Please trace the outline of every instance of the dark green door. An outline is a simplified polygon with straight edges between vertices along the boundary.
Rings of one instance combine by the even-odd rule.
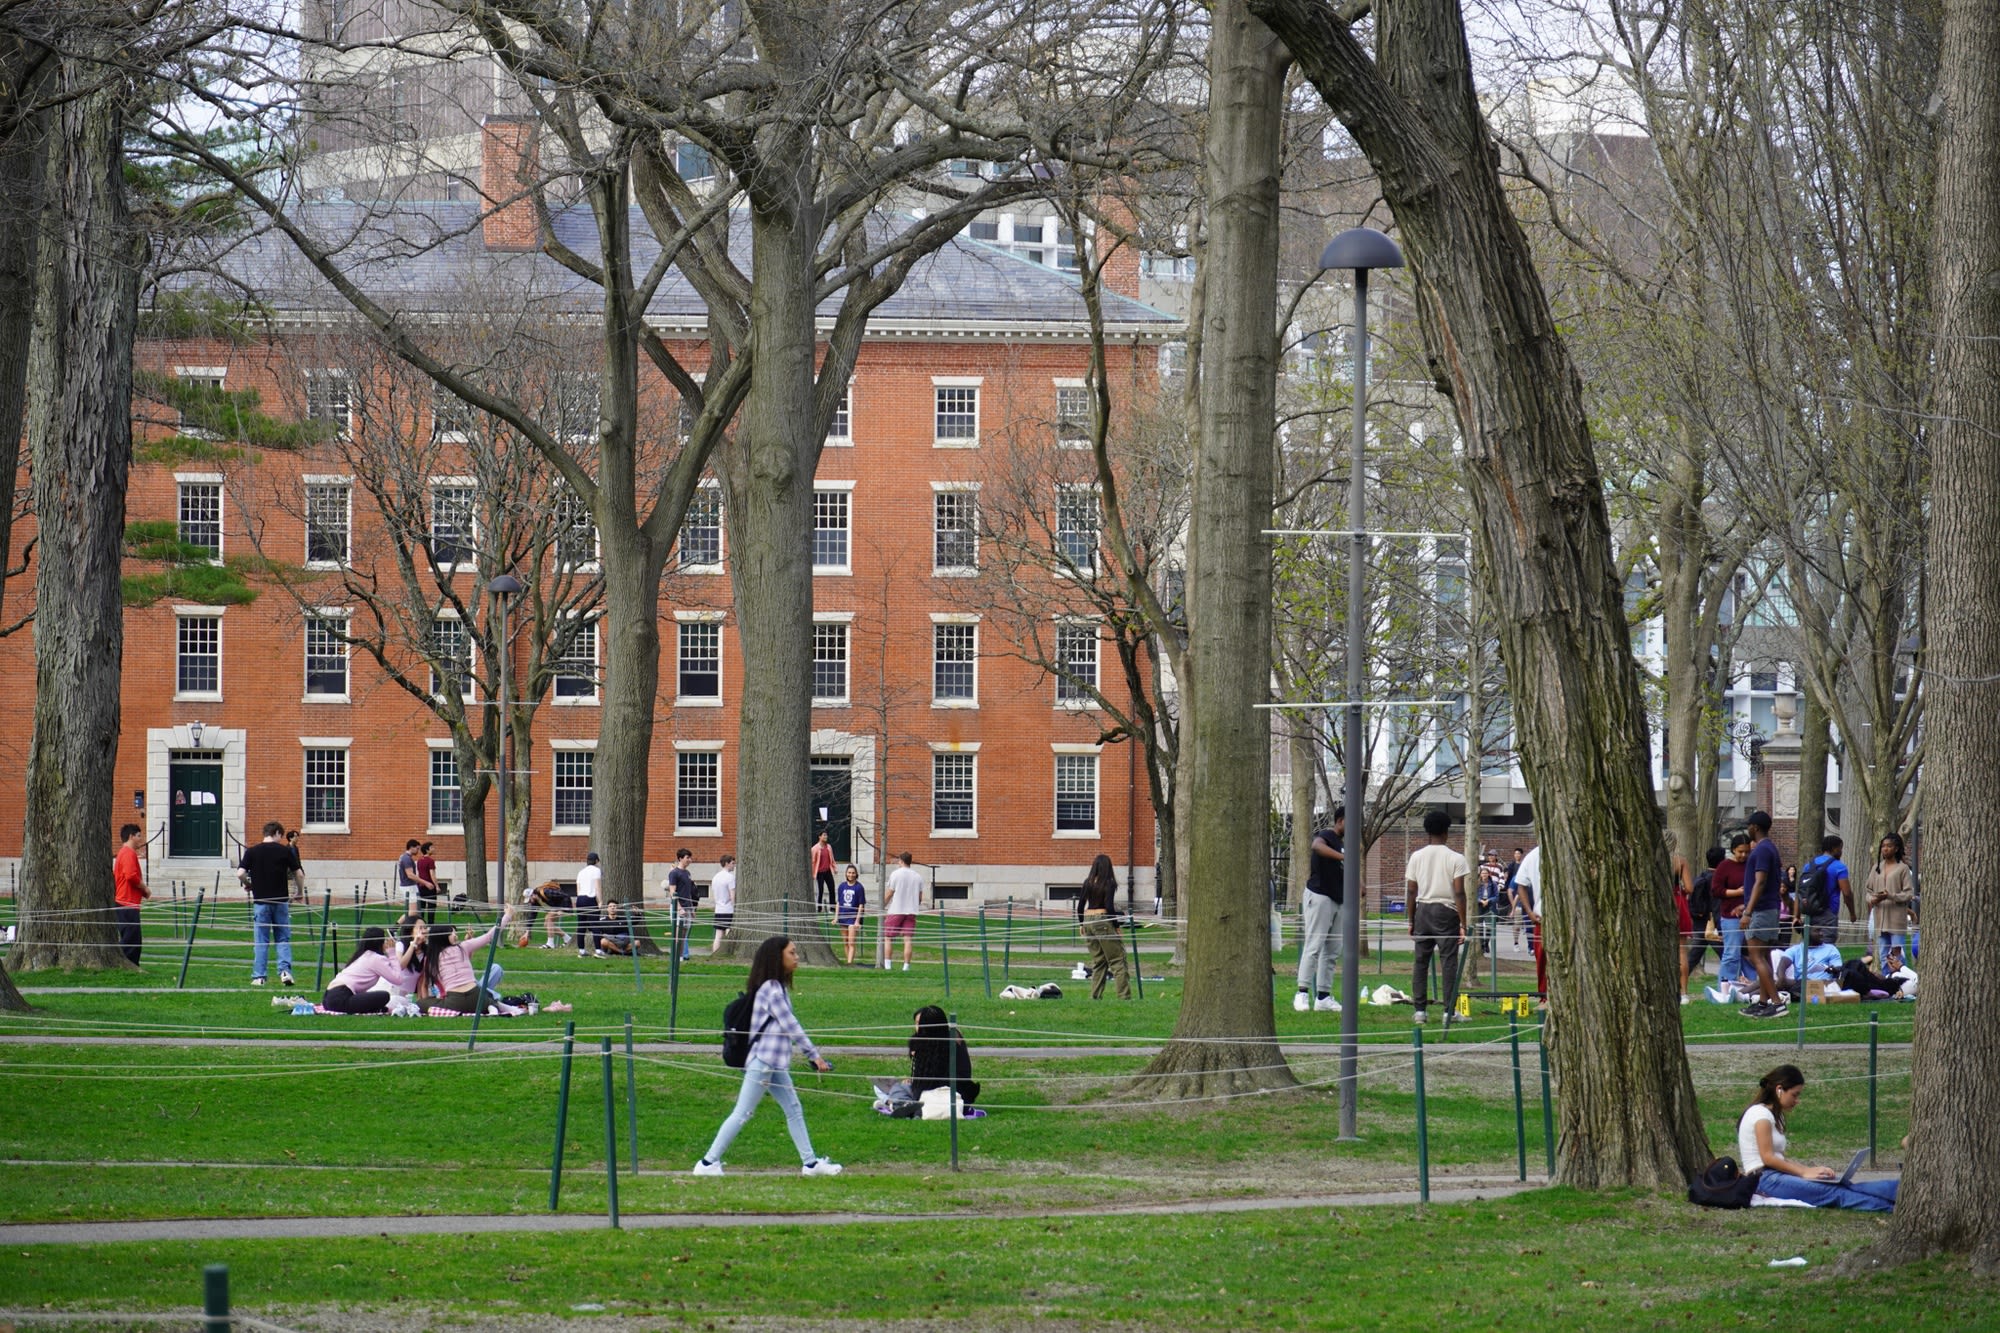
[[[222,785],[222,767],[219,762],[176,759],[170,762],[170,811],[168,823],[168,855],[177,858],[214,858],[223,855],[223,824],[220,800]]]
[[[821,831],[827,832],[836,861],[842,865],[853,859],[851,795],[851,761],[846,758],[816,756],[812,759],[810,772],[812,799],[810,827],[815,840]]]

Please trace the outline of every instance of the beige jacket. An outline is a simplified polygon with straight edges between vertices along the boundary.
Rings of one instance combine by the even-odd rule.
[[[1877,933],[1906,933],[1910,930],[1913,916],[1914,883],[1910,869],[1904,862],[1878,864],[1870,873],[1867,882],[1866,905],[1875,913]]]

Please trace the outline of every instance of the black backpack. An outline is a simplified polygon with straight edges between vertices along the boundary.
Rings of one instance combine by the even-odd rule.
[[[1690,1202],[1700,1206],[1727,1209],[1747,1209],[1755,1190],[1757,1176],[1743,1174],[1734,1158],[1723,1156],[1713,1160],[1688,1186],[1687,1195]]]
[[[1797,899],[1799,911],[1806,917],[1816,922],[1832,916],[1831,887],[1829,881],[1831,858],[1823,856],[1816,858],[1800,871],[1797,886]]]
[[[1701,874],[1695,877],[1689,899],[1689,910],[1693,920],[1699,922],[1710,916],[1713,910],[1712,886],[1713,870],[1704,870]]]
[[[754,999],[746,992],[740,992],[737,998],[728,1004],[723,1012],[722,1059],[727,1067],[740,1069],[746,1066],[754,1038],[748,1027],[754,1012]]]

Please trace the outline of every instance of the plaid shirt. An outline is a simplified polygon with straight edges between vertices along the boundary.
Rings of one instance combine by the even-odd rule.
[[[755,997],[751,1022],[752,1042],[749,1059],[774,1069],[788,1070],[793,1050],[802,1050],[811,1060],[819,1060],[819,1054],[796,1017],[790,1003],[788,990],[781,982],[770,980],[764,983]]]

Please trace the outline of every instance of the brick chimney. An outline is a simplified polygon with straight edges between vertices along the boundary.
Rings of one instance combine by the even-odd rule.
[[[539,241],[535,202],[530,191],[539,164],[535,119],[525,116],[488,116],[482,123],[481,194],[488,211],[482,221],[482,238],[488,250],[529,251],[538,249]]]
[[[1116,246],[1103,259],[1101,282],[1106,291],[1137,301],[1140,295],[1140,254],[1135,216],[1126,201],[1117,195],[1107,194],[1100,197],[1098,206],[1102,221],[1098,231],[1101,242],[1106,247]]]

